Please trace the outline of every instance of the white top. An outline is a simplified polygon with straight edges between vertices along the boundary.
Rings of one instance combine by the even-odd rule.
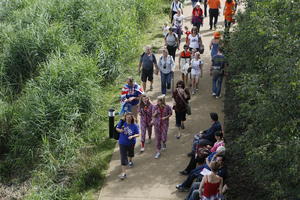
[[[189,36],[190,45],[189,43],[189,47],[191,48],[195,48],[196,49],[200,47],[199,44],[199,37],[201,37],[199,34],[194,37],[194,35],[193,37],[191,33]]]
[[[173,22],[175,26],[182,26],[183,25],[183,21],[184,17],[183,15],[178,16],[176,13],[173,18]]]
[[[167,74],[174,70],[175,66],[175,64],[172,56],[168,55],[166,59],[164,56],[161,56],[159,60],[158,66],[160,70],[163,74]]]
[[[203,61],[201,59],[197,60],[196,59],[192,59],[191,64],[192,69],[196,71],[200,71],[200,68],[203,63]]]
[[[178,9],[182,9],[182,5],[181,2],[178,1],[177,4],[174,0],[171,5],[171,9],[172,11],[177,12]]]
[[[167,34],[168,34],[169,30],[170,27],[168,26],[163,26],[163,34],[165,38]]]

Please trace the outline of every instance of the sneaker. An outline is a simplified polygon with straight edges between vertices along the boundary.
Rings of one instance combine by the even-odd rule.
[[[165,143],[163,143],[162,146],[162,150],[166,150],[166,148],[167,148]]]
[[[177,136],[176,135],[176,139],[180,139],[181,135]]]
[[[178,172],[182,175],[188,175],[189,173],[185,170]]]
[[[154,158],[157,159],[160,157],[160,152],[158,152],[156,153]]]
[[[217,96],[216,95],[216,99],[222,98],[221,97],[221,95]]]
[[[128,165],[129,167],[133,167],[133,165],[134,165],[132,161],[130,161]]]
[[[188,191],[188,189],[183,187],[181,184],[177,184],[179,185],[176,185],[176,189],[181,192]]]
[[[145,151],[145,148],[143,146],[140,150],[141,153]]]
[[[120,174],[118,177],[122,180],[123,180],[127,177],[126,174]]]
[[[212,96],[216,96],[216,93],[212,93]]]
[[[192,90],[192,95],[196,94],[195,93],[195,90]]]

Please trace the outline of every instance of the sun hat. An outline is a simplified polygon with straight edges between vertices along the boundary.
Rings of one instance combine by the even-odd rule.
[[[201,6],[200,2],[197,2],[195,6]]]

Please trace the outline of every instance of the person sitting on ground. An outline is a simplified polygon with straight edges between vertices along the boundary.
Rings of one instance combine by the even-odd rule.
[[[141,80],[143,83],[143,90],[146,91],[146,86],[147,78],[149,82],[150,80],[150,90],[154,89],[153,88],[153,80],[154,66],[155,68],[155,73],[158,74],[158,68],[156,58],[154,54],[153,55],[151,46],[147,46],[145,47],[145,51],[140,57],[140,61],[138,67],[138,71],[140,75],[141,73]],[[141,69],[142,66],[142,71]]]
[[[217,158],[219,165],[220,165],[218,170],[217,175],[223,178],[223,182],[222,193],[225,193],[228,189],[226,182],[227,176],[227,169],[225,165],[224,166],[225,157],[220,155]],[[200,193],[199,188],[201,183],[202,177],[200,176],[197,181],[193,183],[186,198],[184,199],[189,200],[200,200]],[[220,198],[223,199],[222,195],[221,194]]]
[[[127,112],[132,112],[135,118],[137,117],[137,106],[139,102],[140,97],[144,92],[142,88],[136,83],[135,83],[133,78],[132,77],[128,77],[130,78],[127,78],[127,84],[124,85],[122,89],[121,96],[121,103],[122,107],[121,108],[120,115],[122,115],[126,113]]]
[[[200,131],[200,133],[195,135],[194,138],[192,146],[192,152],[189,153],[188,156],[192,156],[196,154],[195,153],[197,145],[204,146],[208,145],[213,146],[213,145],[216,141],[215,136],[215,132],[220,131],[222,131],[222,127],[220,122],[218,120],[218,114],[216,113],[210,113],[210,117],[212,121],[212,126],[208,129],[204,131]]]
[[[218,132],[215,132],[215,136],[216,142],[215,141],[214,145],[210,150],[210,152],[215,152],[219,146],[225,146],[223,135],[224,134],[220,131],[216,131]]]
[[[206,159],[206,163],[198,166],[189,173],[187,179],[181,184],[176,185],[176,188],[180,191],[186,191],[190,188],[193,183],[195,179],[199,178],[200,179],[204,176],[201,174],[203,170],[208,171],[206,170],[211,170],[210,167],[210,163],[213,161],[223,162],[223,156],[225,153],[225,147],[222,146],[218,148],[216,152],[211,153]],[[221,159],[220,157],[221,155]]]

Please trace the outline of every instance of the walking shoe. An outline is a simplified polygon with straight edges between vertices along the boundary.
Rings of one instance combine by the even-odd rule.
[[[180,139],[181,135],[177,135],[179,136],[176,136],[176,139]]]
[[[141,154],[142,153],[146,150],[145,149],[143,146],[140,150]]]
[[[162,150],[166,150],[166,148],[167,148],[165,143],[163,143],[162,146]]]
[[[192,90],[192,95],[196,94],[195,93],[195,90]]]
[[[216,99],[222,98],[221,97],[221,95],[217,96],[216,95]]]
[[[181,192],[189,191],[187,190],[189,189],[184,187],[180,184],[177,184],[179,185],[176,185],[176,189]]]
[[[216,93],[212,93],[212,96],[216,96]]]
[[[185,170],[178,172],[182,175],[188,175],[189,173]]]
[[[160,157],[160,152],[158,152],[156,153],[154,158],[157,159]]]
[[[127,177],[126,174],[120,174],[118,177],[122,180],[123,180]]]
[[[128,165],[129,167],[133,167],[133,165],[134,165],[132,161],[130,161]]]

